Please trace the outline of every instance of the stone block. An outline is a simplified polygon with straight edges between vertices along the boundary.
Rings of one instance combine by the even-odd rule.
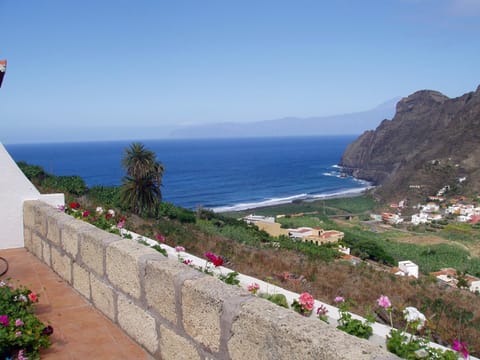
[[[119,295],[117,299],[117,320],[121,328],[137,342],[142,345],[151,353],[157,352],[158,347],[158,336],[155,319],[143,309],[135,305],[132,300],[129,299],[122,295]]]
[[[47,220],[49,213],[49,211],[48,211],[51,207],[39,201],[37,201],[34,206],[34,223],[35,231],[39,233],[43,239],[44,237],[45,239],[47,232]]]
[[[102,313],[113,321],[115,321],[115,294],[113,288],[112,288],[101,281],[95,276],[92,274],[90,275],[91,291],[91,296],[93,303],[97,309],[101,311]]]
[[[24,226],[31,228],[35,227],[35,208],[34,208],[36,201],[24,201],[23,206],[23,212]]]
[[[59,250],[52,246],[51,251],[51,266],[54,271],[58,274],[66,281],[71,284],[71,270],[72,260],[66,255],[62,254]]]
[[[89,272],[84,269],[79,265],[77,263],[73,263],[72,273],[73,275],[72,285],[77,291],[89,300],[90,300],[90,276]]]
[[[144,285],[147,305],[159,313],[158,314],[174,324],[177,322],[176,308],[175,277],[180,273],[194,271],[175,261],[163,260],[165,261],[147,261],[145,270]]]
[[[70,220],[69,216],[57,210],[56,213],[51,214],[47,219],[47,240],[56,245],[60,246],[61,237],[60,236],[61,229],[64,223]]]
[[[306,318],[286,309],[282,308],[262,299],[254,299],[241,305],[241,311],[234,320],[231,329],[232,335],[228,342],[228,351],[232,360],[257,359],[277,359],[282,360],[309,359],[328,360],[332,359],[345,360],[354,359],[358,360],[387,359],[398,359],[394,355],[365,340],[360,339],[340,331],[329,325],[322,322],[315,318]]]
[[[51,247],[49,243],[45,241],[42,241],[42,257],[44,262],[50,267],[51,265]]]
[[[219,351],[220,345],[221,327],[220,318],[226,302],[233,298],[237,298],[241,296],[247,296],[249,294],[239,288],[227,285],[212,277],[206,276],[201,278],[192,280],[186,280],[182,288],[182,304],[183,322],[184,328],[188,335],[214,352]]]
[[[32,233],[30,229],[26,226],[24,226],[23,232],[24,240],[24,244],[25,248],[29,250],[30,252],[34,252],[32,250],[33,243],[32,242]]]
[[[103,277],[105,273],[105,248],[111,243],[122,239],[118,236],[99,229],[95,229],[94,231],[90,231],[83,234],[80,241],[79,248],[81,261],[92,271],[99,276]]]
[[[150,255],[154,255],[155,251],[146,246],[129,239],[125,239],[109,244],[106,249],[106,270],[108,278],[114,287],[118,288],[127,294],[139,300],[141,293],[140,270],[140,257]]]
[[[160,348],[161,358],[165,360],[200,360],[200,356],[194,346],[190,341],[164,326],[160,326]]]
[[[43,250],[42,239],[38,233],[34,232],[32,232],[32,238],[30,251],[38,258],[43,261]]]
[[[82,234],[96,229],[94,226],[83,221],[72,218],[70,219],[72,220],[64,222],[64,223],[61,229],[61,245],[64,250],[68,254],[75,259],[78,253],[79,241]]]

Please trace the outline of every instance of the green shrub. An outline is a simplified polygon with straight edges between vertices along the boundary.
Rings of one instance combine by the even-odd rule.
[[[94,186],[89,189],[87,194],[91,202],[99,205],[99,204],[103,205],[107,207],[118,208],[120,207],[120,188],[113,186]]]
[[[288,309],[289,307],[286,297],[282,294],[277,294],[269,295],[271,294],[260,293],[259,295],[260,297],[268,300],[280,306]]]
[[[81,177],[77,176],[47,176],[41,184],[42,187],[62,192],[66,192],[77,196],[85,194],[87,187],[84,181]]]

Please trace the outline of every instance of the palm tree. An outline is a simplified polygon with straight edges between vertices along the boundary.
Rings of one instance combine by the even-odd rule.
[[[145,148],[143,144],[139,143],[132,143],[129,148],[126,148],[122,161],[122,165],[127,174],[122,180],[121,194],[121,201],[124,206],[137,214],[148,213],[155,214],[161,199],[161,185],[164,168],[163,164],[156,160],[156,156],[154,152]]]

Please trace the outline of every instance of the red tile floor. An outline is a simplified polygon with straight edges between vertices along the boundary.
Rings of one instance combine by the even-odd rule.
[[[8,260],[9,270],[1,279],[9,278],[14,282],[18,280],[20,284],[25,286],[40,295],[36,313],[43,322],[52,325],[55,333],[51,336],[52,345],[49,349],[41,351],[41,359],[50,360],[74,360],[87,359],[116,360],[123,359],[127,360],[152,359],[141,347],[134,342],[107,318],[95,309],[91,305],[49,268],[24,248],[0,250],[0,255]]]

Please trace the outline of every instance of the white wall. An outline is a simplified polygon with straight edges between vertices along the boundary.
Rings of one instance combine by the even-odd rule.
[[[24,246],[23,225],[23,202],[26,200],[41,200],[53,206],[64,205],[64,194],[55,194],[41,195],[34,185],[29,181],[10,156],[1,142],[0,145],[0,218],[2,222],[2,229],[0,237],[0,249],[16,248]]]

